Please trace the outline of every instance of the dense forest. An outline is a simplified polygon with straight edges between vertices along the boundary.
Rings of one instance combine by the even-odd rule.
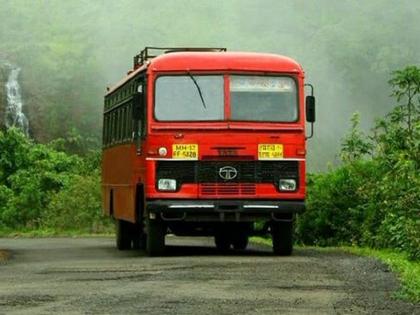
[[[102,99],[106,87],[120,79],[131,66],[132,56],[146,45],[177,46],[224,46],[231,50],[271,52],[290,56],[300,62],[306,71],[308,81],[315,85],[318,102],[318,120],[314,139],[309,142],[309,169],[314,170],[325,170],[328,162],[337,163],[340,141],[349,125],[349,118],[355,110],[360,112],[362,129],[367,130],[374,125],[374,119],[390,111],[393,105],[386,82],[391,72],[417,62],[420,56],[417,19],[420,13],[420,3],[416,1],[400,1],[398,5],[382,0],[364,1],[267,1],[263,3],[252,1],[194,1],[190,0],[166,1],[140,1],[136,0],[112,1],[34,1],[24,0],[8,1],[0,0],[0,85],[4,87],[8,70],[1,64],[10,63],[21,67],[19,78],[23,95],[23,109],[29,121],[31,137],[42,144],[57,138],[67,139],[67,147],[70,152],[85,153],[92,149],[98,149],[100,144]],[[5,94],[0,88],[0,116],[4,114]]]

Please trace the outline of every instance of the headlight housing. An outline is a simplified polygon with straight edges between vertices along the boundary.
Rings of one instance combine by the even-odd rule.
[[[295,179],[280,179],[279,182],[279,190],[282,191],[295,191],[297,187],[297,184]]]
[[[177,187],[176,180],[174,179],[159,179],[158,182],[158,190],[163,191],[176,191]]]

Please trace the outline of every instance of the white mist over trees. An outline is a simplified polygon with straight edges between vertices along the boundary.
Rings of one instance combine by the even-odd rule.
[[[374,118],[383,115],[391,109],[390,89],[387,83],[391,72],[411,64],[419,64],[420,52],[418,15],[420,17],[420,1],[407,1],[319,1],[249,1],[245,0],[225,1],[193,1],[189,0],[165,1],[141,1],[137,0],[115,1],[91,1],[83,0],[61,1],[12,1],[0,0],[0,58],[21,67],[20,77],[26,114],[30,123],[32,136],[42,143],[58,137],[71,137],[85,140],[85,148],[99,146],[103,94],[106,86],[120,79],[131,66],[133,56],[146,45],[167,46],[209,46],[226,47],[230,50],[268,52],[290,56],[302,64],[306,72],[308,81],[315,85],[317,100],[317,120],[314,139],[309,142],[309,165],[312,170],[325,168],[328,161],[334,161],[340,139],[348,128],[351,114],[358,110],[361,114],[362,126],[366,129],[372,125]],[[0,88],[0,108],[5,105],[5,90]],[[8,78],[0,70],[0,85],[4,86]]]

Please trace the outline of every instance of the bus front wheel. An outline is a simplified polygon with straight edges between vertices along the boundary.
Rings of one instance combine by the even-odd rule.
[[[271,229],[273,249],[274,254],[282,256],[288,256],[292,254],[293,248],[293,221],[281,221],[277,222],[271,222]]]

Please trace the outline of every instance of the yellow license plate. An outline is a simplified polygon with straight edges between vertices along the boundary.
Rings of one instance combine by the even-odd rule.
[[[185,159],[198,160],[198,145],[196,144],[173,144],[172,149],[172,158],[175,159]]]
[[[279,159],[283,158],[283,144],[259,144],[258,147],[258,158],[259,160],[272,159]]]

